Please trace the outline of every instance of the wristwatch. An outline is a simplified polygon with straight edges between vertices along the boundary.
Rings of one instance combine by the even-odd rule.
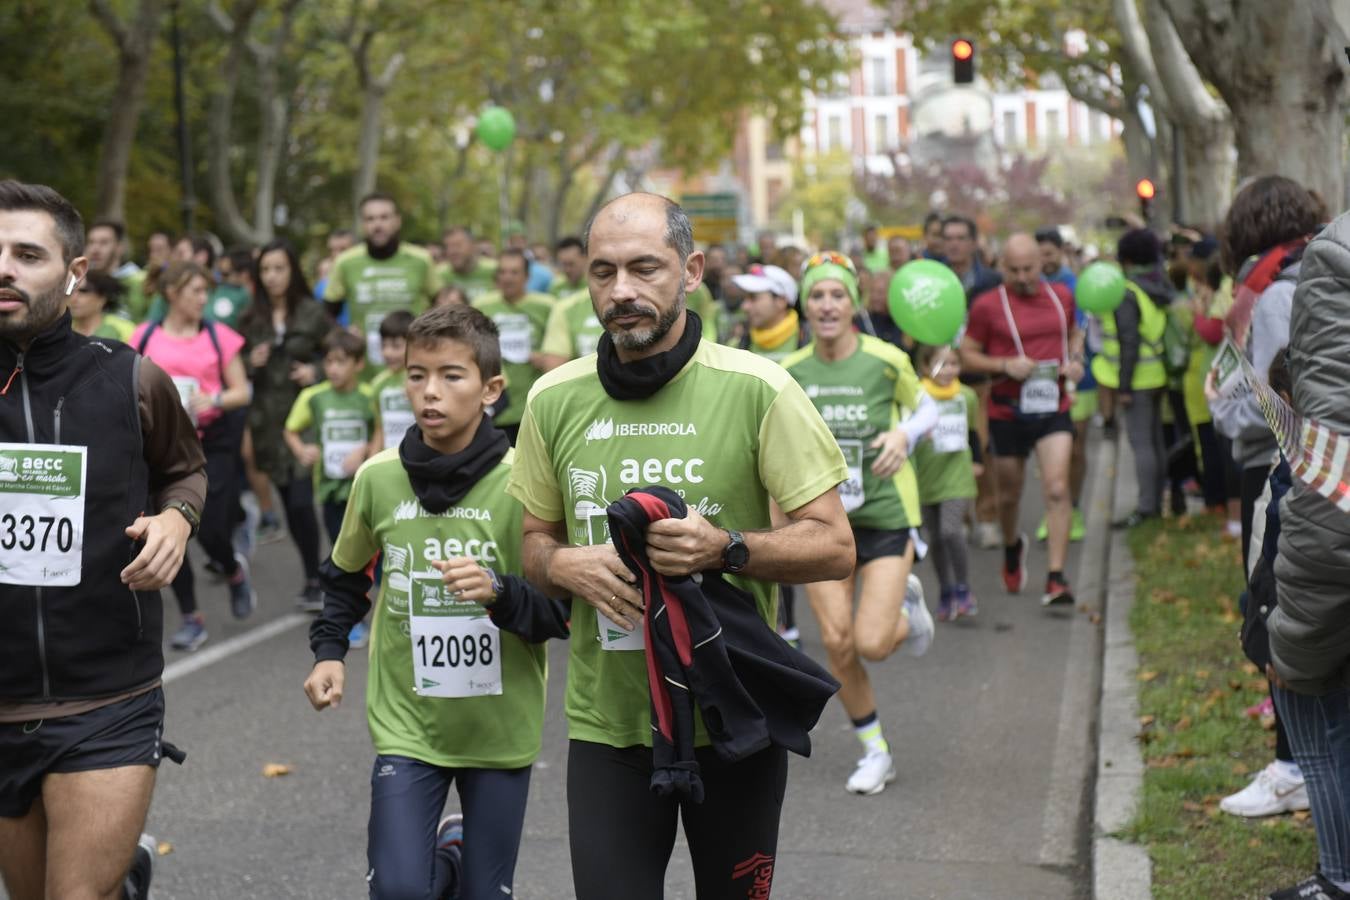
[[[725,529],[729,540],[722,552],[722,569],[728,573],[737,574],[743,571],[749,561],[749,550],[744,541],[743,535],[738,531],[730,529]]]
[[[161,512],[172,509],[178,511],[186,520],[189,524],[191,529],[189,537],[195,537],[199,529],[201,521],[200,516],[187,502],[180,500],[167,502],[163,507]]]
[[[493,596],[493,601],[500,598],[504,590],[503,584],[500,577],[492,568],[484,567],[484,570],[489,577]]]

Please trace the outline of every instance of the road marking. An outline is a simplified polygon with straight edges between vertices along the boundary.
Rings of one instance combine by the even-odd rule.
[[[179,660],[165,667],[161,680],[166,685],[261,643],[300,625],[313,621],[313,616],[301,613],[289,613],[262,626],[214,645],[210,648]]]

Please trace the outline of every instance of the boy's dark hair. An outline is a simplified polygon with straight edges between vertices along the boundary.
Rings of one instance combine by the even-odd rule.
[[[93,292],[104,298],[105,302],[104,313],[115,311],[124,295],[126,289],[120,280],[110,274],[90,270],[86,274],[84,280],[85,285]]]
[[[1122,265],[1143,266],[1153,266],[1163,260],[1162,246],[1157,236],[1149,229],[1139,228],[1127,231],[1119,238],[1117,246],[1117,258]]]
[[[466,344],[472,349],[475,362],[484,381],[501,374],[501,356],[498,329],[492,319],[473,307],[459,306],[441,306],[421,314],[412,323],[407,334],[407,342],[410,349],[415,346],[431,346],[441,341],[456,341]]]
[[[241,272],[252,272],[254,260],[254,254],[252,248],[245,246],[232,248],[227,254],[232,268],[236,273]]]
[[[55,222],[55,230],[62,247],[63,261],[68,263],[83,253],[85,232],[81,216],[71,203],[52,188],[38,184],[28,184],[13,180],[0,180],[0,211],[40,211],[51,215]],[[122,236],[120,231],[118,237],[119,243]]]
[[[1288,347],[1284,346],[1274,354],[1268,370],[1268,383],[1272,390],[1279,395],[1286,398],[1292,398],[1292,377],[1287,365]]]
[[[383,339],[406,338],[410,327],[415,318],[412,313],[406,310],[397,310],[390,313],[383,318],[379,327],[379,336]]]
[[[322,348],[324,355],[334,352],[338,352],[354,360],[360,361],[364,359],[366,349],[364,339],[342,328],[335,328],[323,339]]]
[[[940,352],[952,350],[947,345],[920,344],[915,353],[915,357],[921,376],[931,372],[932,364]]]

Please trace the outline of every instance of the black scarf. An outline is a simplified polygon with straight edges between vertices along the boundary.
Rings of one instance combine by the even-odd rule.
[[[396,234],[387,244],[381,247],[377,247],[368,240],[365,242],[368,255],[373,259],[378,260],[384,260],[392,258],[398,251],[400,244],[400,236]]]
[[[482,477],[498,463],[509,449],[509,441],[505,433],[495,427],[485,414],[470,444],[463,450],[454,454],[444,454],[429,447],[424,443],[420,427],[415,424],[409,427],[399,447],[400,460],[407,473],[415,495],[423,507],[432,514],[441,514],[464,497]]]
[[[665,386],[689,361],[696,351],[701,338],[702,327],[700,317],[691,310],[686,309],[684,332],[673,349],[626,364],[620,361],[612,337],[607,331],[601,336],[598,346],[597,372],[603,388],[610,397],[616,400],[639,400],[648,398]]]

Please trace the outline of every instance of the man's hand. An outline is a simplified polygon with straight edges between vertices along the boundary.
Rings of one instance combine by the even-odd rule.
[[[191,526],[181,512],[170,509],[152,517],[141,516],[125,529],[126,536],[144,544],[139,554],[120,574],[121,581],[134,591],[152,591],[161,589],[172,582],[183,562],[187,543],[191,534]]]
[[[311,444],[303,444],[296,454],[297,459],[300,464],[307,467],[315,465],[321,458],[321,450],[317,445]]]
[[[366,447],[363,445],[353,449],[344,460],[342,467],[344,472],[349,476],[354,475],[366,458]]]
[[[1066,367],[1064,372],[1066,380],[1069,384],[1076,384],[1082,380],[1085,374],[1085,364],[1080,360],[1075,359],[1070,361]]]
[[[316,383],[318,379],[317,367],[313,364],[297,363],[292,364],[289,377],[291,381],[302,387],[307,387]]]
[[[687,576],[696,572],[722,569],[722,553],[728,542],[727,532],[711,523],[691,506],[683,519],[668,518],[651,523],[647,531],[648,558],[653,568],[660,574],[673,577]]]
[[[888,478],[896,474],[903,466],[908,457],[908,436],[902,429],[894,428],[882,433],[870,445],[870,449],[881,449],[872,466],[873,474],[880,478]]]
[[[1207,401],[1211,404],[1219,400],[1220,396],[1217,386],[1217,374],[1215,369],[1211,368],[1206,374],[1204,385],[1204,393]]]
[[[486,570],[471,558],[458,557],[443,561],[437,560],[431,562],[432,566],[442,573],[443,585],[458,599],[472,601],[489,608],[498,598],[493,589],[491,578]]]
[[[345,682],[345,664],[338,660],[324,660],[316,663],[303,685],[305,693],[315,710],[322,710],[329,707],[338,708],[342,699]]]
[[[1021,356],[1009,359],[1005,363],[1004,373],[1009,377],[1017,381],[1025,381],[1036,368],[1036,362],[1027,356]]]
[[[604,544],[584,547],[560,547],[552,553],[548,566],[548,581],[589,604],[625,630],[633,631],[644,609],[642,594],[634,585],[636,578],[619,557],[612,544]]]

